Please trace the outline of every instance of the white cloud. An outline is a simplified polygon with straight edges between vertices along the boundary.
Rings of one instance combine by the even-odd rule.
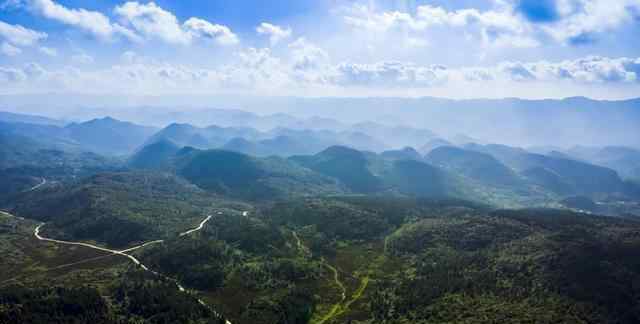
[[[119,16],[123,23],[131,26],[142,35],[148,38],[156,38],[171,43],[185,44],[190,43],[191,39],[190,34],[184,31],[179,24],[177,18],[170,12],[165,10],[158,6],[153,2],[143,4],[136,2],[128,2],[115,8],[114,13]]]
[[[27,77],[36,78],[42,76],[47,73],[46,72],[39,64],[35,63],[32,62],[25,65],[23,69],[23,71]]]
[[[160,7],[153,2],[143,4],[135,2],[128,2],[114,9],[114,13],[119,16],[124,25],[130,26],[139,33],[148,39],[156,39],[173,44],[180,44],[184,45],[191,44],[194,39],[202,38],[215,40],[219,45],[233,45],[239,42],[238,38],[227,26],[214,24],[205,20],[193,17],[188,19],[182,25],[174,14]]]
[[[0,83],[16,83],[26,81],[27,77],[23,71],[21,69],[9,68],[0,67]]]
[[[338,73],[335,80],[338,84],[346,86],[399,87],[430,87],[446,83],[448,78],[448,72],[446,67],[437,65],[429,66],[422,66],[409,63],[397,62],[381,62],[373,64],[363,64],[345,63],[338,65],[337,69]]]
[[[99,12],[86,10],[81,8],[79,9],[68,8],[51,0],[27,0],[27,8],[36,13],[42,16],[59,22],[68,25],[73,26],[90,33],[102,39],[110,39],[116,35],[121,35],[131,40],[135,41],[139,39],[132,31],[116,23],[112,23],[108,17]]]
[[[529,81],[533,80],[550,82],[564,80],[568,80],[583,83],[627,83],[640,82],[640,58],[611,58],[596,56],[591,56],[583,58],[553,63],[543,61],[530,63],[504,63],[498,68],[504,73],[513,80],[520,81]]]
[[[265,35],[269,37],[270,42],[271,46],[273,46],[285,39],[290,37],[292,34],[292,28],[285,28],[275,25],[269,23],[263,22],[256,28],[256,32],[261,35]]]
[[[34,44],[46,38],[48,34],[29,29],[19,25],[13,25],[0,21],[0,38],[4,39],[10,43],[19,46],[29,46]]]
[[[4,55],[12,57],[16,56],[23,52],[18,48],[6,42],[3,42],[0,46],[0,52]]]
[[[90,64],[94,62],[94,58],[92,56],[82,53],[84,54],[78,54],[74,55],[71,57],[71,61],[75,64],[82,65]]]
[[[250,48],[239,52],[235,63],[208,69],[191,66],[142,59],[132,52],[123,54],[123,62],[106,68],[95,68],[88,63],[92,60],[82,55],[73,56],[75,67],[65,67],[55,70],[48,70],[36,64],[30,64],[20,68],[0,67],[0,82],[6,85],[3,92],[18,89],[29,92],[48,91],[87,93],[124,93],[147,94],[168,93],[199,93],[210,94],[232,91],[244,93],[294,94],[299,92],[321,95],[336,91],[348,94],[358,93],[372,95],[410,91],[417,94],[433,91],[448,91],[453,94],[465,88],[465,93],[488,97],[487,90],[496,91],[497,96],[503,96],[512,90],[522,94],[533,87],[546,89],[547,93],[554,93],[559,88],[567,86],[580,90],[583,95],[591,94],[588,89],[594,85],[606,90],[609,85],[640,87],[640,58],[587,57],[559,62],[506,62],[484,67],[474,66],[458,68],[393,61],[384,61],[366,64],[353,62],[312,64],[301,70],[293,57],[277,57],[267,48]],[[89,90],[85,84],[95,85]]]
[[[40,48],[39,46],[39,51],[44,54],[51,57],[56,57],[57,55],[58,54],[56,49],[48,47],[42,46]]]
[[[226,26],[215,24],[209,22],[198,18],[189,18],[183,25],[184,29],[194,36],[203,38],[212,39],[221,45],[233,45],[239,43],[238,37]]]
[[[367,6],[357,4],[351,7],[344,8],[340,11],[345,22],[353,27],[365,29],[375,33],[399,31],[412,33],[414,40],[420,37],[425,37],[424,32],[431,28],[441,27],[454,28],[460,28],[467,32],[474,32],[484,43],[489,45],[519,47],[534,47],[540,44],[530,36],[530,26],[524,23],[507,8],[498,8],[494,10],[480,11],[476,9],[462,9],[448,12],[445,8],[428,5],[417,6],[415,13],[411,14],[406,12],[394,11],[379,12],[372,10]]]
[[[607,31],[614,30],[625,24],[634,21],[634,16],[633,11],[640,11],[640,0],[582,0],[568,1],[559,1],[561,17],[555,23],[542,27],[545,31],[551,35],[557,40],[563,42],[580,44],[578,43],[593,41],[592,38]]]
[[[329,56],[328,52],[303,38],[299,38],[288,46],[290,50],[293,63],[293,68],[297,70],[306,70],[315,69],[323,66],[329,64]]]
[[[413,13],[397,11],[375,11],[368,6],[357,4],[338,11],[343,17],[347,25],[375,32],[387,32],[400,31],[427,38],[424,32],[436,28],[462,29],[466,33],[473,33],[487,44],[498,46],[519,47],[535,47],[540,45],[542,35],[547,35],[561,43],[573,45],[592,42],[603,33],[617,29],[638,19],[640,8],[640,0],[554,0],[550,1],[554,9],[554,16],[545,18],[544,22],[527,20],[518,8],[520,0],[495,0],[494,8],[483,11],[473,8],[469,8],[450,11],[443,8],[429,5],[419,5]]]

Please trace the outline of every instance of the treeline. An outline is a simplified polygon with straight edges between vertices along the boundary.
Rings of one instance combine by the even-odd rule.
[[[376,323],[439,323],[446,322],[479,323],[513,322],[524,323],[637,323],[640,319],[640,288],[637,284],[640,280],[640,223],[635,221],[607,218],[554,210],[496,211],[489,214],[464,214],[447,218],[429,218],[405,225],[387,238],[386,253],[403,261],[402,272],[410,268],[415,277],[388,276],[377,285],[370,301],[370,311]]]
[[[167,281],[158,281],[142,273],[134,271],[128,273],[117,282],[101,288],[89,286],[71,287],[45,287],[31,288],[17,285],[0,288],[0,323],[61,324],[80,323],[111,324],[168,324],[177,323],[200,324],[223,324],[225,320],[216,315],[211,309],[202,305],[193,297],[178,290],[174,283]]]

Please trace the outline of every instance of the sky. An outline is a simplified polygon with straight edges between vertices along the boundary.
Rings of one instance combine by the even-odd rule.
[[[583,96],[599,99],[622,99],[640,97],[640,0],[364,0],[211,0],[207,1],[185,0],[131,1],[108,0],[0,0],[0,94],[37,94],[182,95],[329,96],[374,97],[392,96],[405,97],[433,96],[459,99],[516,97],[537,99]]]

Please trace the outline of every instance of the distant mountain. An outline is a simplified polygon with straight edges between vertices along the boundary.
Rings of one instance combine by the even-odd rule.
[[[616,146],[606,146],[601,148],[595,148],[575,147],[567,151],[567,154],[569,154],[598,165],[604,166],[615,170],[622,176],[626,178],[640,178],[640,150],[628,147]]]
[[[382,152],[380,155],[383,158],[397,160],[415,160],[419,161],[422,160],[422,156],[415,149],[411,147],[406,147],[399,150],[391,150]]]
[[[540,168],[545,169],[554,174],[560,177],[562,183],[569,184],[576,194],[586,195],[600,193],[622,193],[626,191],[625,185],[616,172],[611,169],[579,161],[548,156],[546,155],[530,153],[520,148],[515,148],[503,145],[468,145],[467,148],[492,155],[515,170],[529,174],[533,172],[529,169]],[[557,183],[554,179],[552,190],[557,190]]]
[[[447,146],[436,148],[426,155],[425,159],[432,164],[443,168],[452,172],[458,173],[487,185],[500,186],[515,186],[521,184],[520,180],[514,172],[492,156],[491,155],[455,147]]]
[[[149,139],[146,144],[162,140],[169,140],[179,146],[189,146],[201,149],[218,149],[229,150],[257,156],[266,156],[275,155],[282,156],[314,154],[334,145],[344,145],[363,150],[372,150],[377,151],[382,149],[386,146],[369,135],[359,132],[345,131],[337,132],[329,130],[298,129],[277,127],[265,133],[252,128],[242,127],[224,127],[212,126],[201,128],[188,124],[178,124],[174,123],[161,130]]]
[[[346,123],[355,123],[365,120],[388,120],[393,123],[429,129],[443,136],[451,136],[461,132],[472,135],[482,134],[482,139],[488,142],[528,146],[541,145],[567,146],[588,143],[595,146],[618,145],[640,147],[640,102],[640,98],[617,101],[597,100],[581,97],[576,97],[557,100],[531,100],[514,98],[457,100],[431,97],[420,98],[310,98],[291,100],[278,97],[278,107],[296,112],[298,116],[330,116]],[[269,105],[270,101],[266,99],[246,104],[247,108]],[[411,145],[418,147],[427,141],[423,139],[422,143]],[[495,127],[498,120],[500,127]]]
[[[399,192],[406,195],[422,197],[448,197],[461,196],[461,192],[456,179],[446,172],[429,164],[413,159],[407,159],[403,160],[397,160],[393,162],[392,167],[389,172],[384,175],[385,182],[393,186]]]
[[[48,147],[63,150],[73,150],[77,151],[82,150],[81,143],[71,138],[68,131],[64,128],[56,126],[50,125],[33,124],[18,122],[12,123],[4,122],[0,122],[0,133],[17,136],[30,139]]]
[[[381,179],[374,175],[369,168],[368,161],[365,154],[357,150],[341,146],[333,146],[317,154],[310,156],[294,156],[289,159],[294,162],[325,175],[336,178],[346,185],[349,189],[356,192],[367,193],[376,192],[382,188],[382,183]]]
[[[158,132],[148,139],[146,144],[152,144],[161,141],[169,141],[174,143],[179,146],[190,146],[198,148],[208,148],[210,145],[207,139],[200,134],[201,130],[198,128],[189,124],[184,124],[172,123]]]
[[[159,141],[144,147],[134,154],[128,161],[128,165],[133,168],[148,169],[163,169],[169,167],[169,160],[177,154],[180,148],[169,140],[161,140]]]
[[[69,151],[61,150],[51,146],[46,142],[41,142],[29,137],[0,131],[0,169],[9,169],[20,170],[20,174],[41,177],[47,176],[52,178],[57,177],[72,177],[84,175],[103,170],[112,170],[119,167],[118,161],[100,156],[96,154],[92,153],[77,151]]]
[[[437,136],[430,130],[411,127],[405,125],[401,126],[392,126],[384,125],[372,122],[365,122],[355,124],[349,129],[366,134],[374,138],[388,146],[394,147],[403,146],[418,146]]]
[[[440,138],[436,138],[429,141],[425,144],[420,147],[420,152],[424,155],[425,155],[432,151],[432,150],[442,146],[454,146],[452,143],[444,139]]]
[[[156,128],[142,126],[120,121],[108,117],[81,123],[73,123],[63,127],[50,125],[23,123],[19,122],[15,123],[0,122],[0,132],[20,136],[34,140],[50,148],[68,151],[88,151],[106,155],[123,155],[131,153],[156,131]]]
[[[456,134],[452,137],[451,137],[450,141],[457,145],[463,146],[464,145],[472,143],[482,143],[479,140],[464,134]]]
[[[13,113],[0,111],[0,122],[13,123],[20,123],[41,125],[60,126],[58,127],[65,126],[66,122],[45,117],[32,115],[20,114]]]
[[[108,117],[80,123],[71,123],[64,128],[69,132],[69,137],[77,141],[82,147],[98,153],[117,155],[129,154],[141,145],[152,135],[158,130],[156,128],[137,125],[132,123],[121,121]]]
[[[580,211],[597,212],[599,208],[598,206],[591,198],[583,196],[574,196],[563,199],[560,203],[566,207]]]
[[[254,142],[249,141],[241,137],[235,137],[230,140],[219,149],[223,150],[230,151],[246,154],[246,155],[263,156],[265,151],[265,149],[258,144]]]
[[[202,188],[216,193],[253,200],[270,199],[282,197],[312,195],[344,192],[339,184],[333,179],[326,177],[281,158],[258,158],[239,153],[220,150],[209,150],[205,151],[192,151],[176,172],[180,175]]]
[[[74,96],[74,105],[69,105],[69,95],[31,95],[25,96],[0,96],[0,104],[7,106],[21,106],[23,113],[41,112],[42,102],[55,109],[56,115],[66,119],[87,119],[106,115],[147,125],[166,125],[173,122],[188,123],[200,126],[210,125],[251,127],[264,131],[277,127],[295,128],[295,126],[278,124],[285,119],[256,114],[286,113],[295,120],[308,120],[314,117],[337,120],[346,127],[333,131],[343,131],[348,125],[370,121],[381,121],[390,126],[406,125],[418,129],[427,129],[446,138],[462,133],[475,137],[480,135],[487,143],[502,143],[515,146],[538,146],[542,145],[566,147],[588,143],[594,146],[618,145],[640,148],[640,98],[625,100],[598,100],[581,97],[559,99],[531,100],[514,98],[457,100],[431,97],[411,98],[393,98],[385,97],[357,98],[335,97],[317,98],[234,96],[158,96],[136,98],[148,106],[131,107],[131,97],[101,96]],[[184,109],[186,101],[190,106],[209,107],[243,107],[244,111],[226,109]],[[405,143],[393,145],[397,147],[408,145],[418,148],[428,140],[424,139],[419,143]],[[127,109],[86,108],[96,106],[97,101],[101,107],[129,107]]]
[[[556,173],[552,170],[541,167],[535,167],[522,171],[521,174],[531,183],[537,185],[553,192],[560,195],[565,195],[570,194],[575,191],[575,188],[569,183],[560,175]]]
[[[277,156],[286,157],[298,154],[310,154],[315,153],[321,149],[316,149],[317,146],[302,139],[281,135],[273,138],[261,140],[256,142],[252,142],[240,137],[232,139],[224,145],[220,149],[238,152],[250,155],[259,156]]]

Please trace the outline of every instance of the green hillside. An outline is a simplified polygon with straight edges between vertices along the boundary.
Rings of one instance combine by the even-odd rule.
[[[146,172],[128,172],[126,173],[106,173],[87,178],[75,184],[62,186],[58,185],[48,187],[36,192],[25,193],[7,205],[14,214],[47,222],[43,233],[56,238],[74,240],[88,240],[100,242],[115,247],[125,247],[134,243],[171,237],[196,225],[206,217],[220,202],[192,185],[169,174]]]
[[[376,192],[382,188],[382,181],[369,170],[368,160],[362,152],[342,146],[333,146],[313,156],[296,156],[289,158],[294,162],[325,175],[333,177],[339,180],[343,183],[351,190],[355,192],[366,193]]]
[[[449,146],[435,148],[426,155],[426,160],[433,164],[463,175],[487,185],[500,186],[517,186],[521,184],[520,180],[514,172],[490,155]]]
[[[318,174],[310,170],[303,168],[292,162],[277,157],[267,158],[256,158],[234,152],[218,150],[196,152],[190,156],[178,170],[178,174],[206,190],[221,194],[255,200],[274,199],[281,197],[303,195],[334,194],[344,191],[335,180]]]

